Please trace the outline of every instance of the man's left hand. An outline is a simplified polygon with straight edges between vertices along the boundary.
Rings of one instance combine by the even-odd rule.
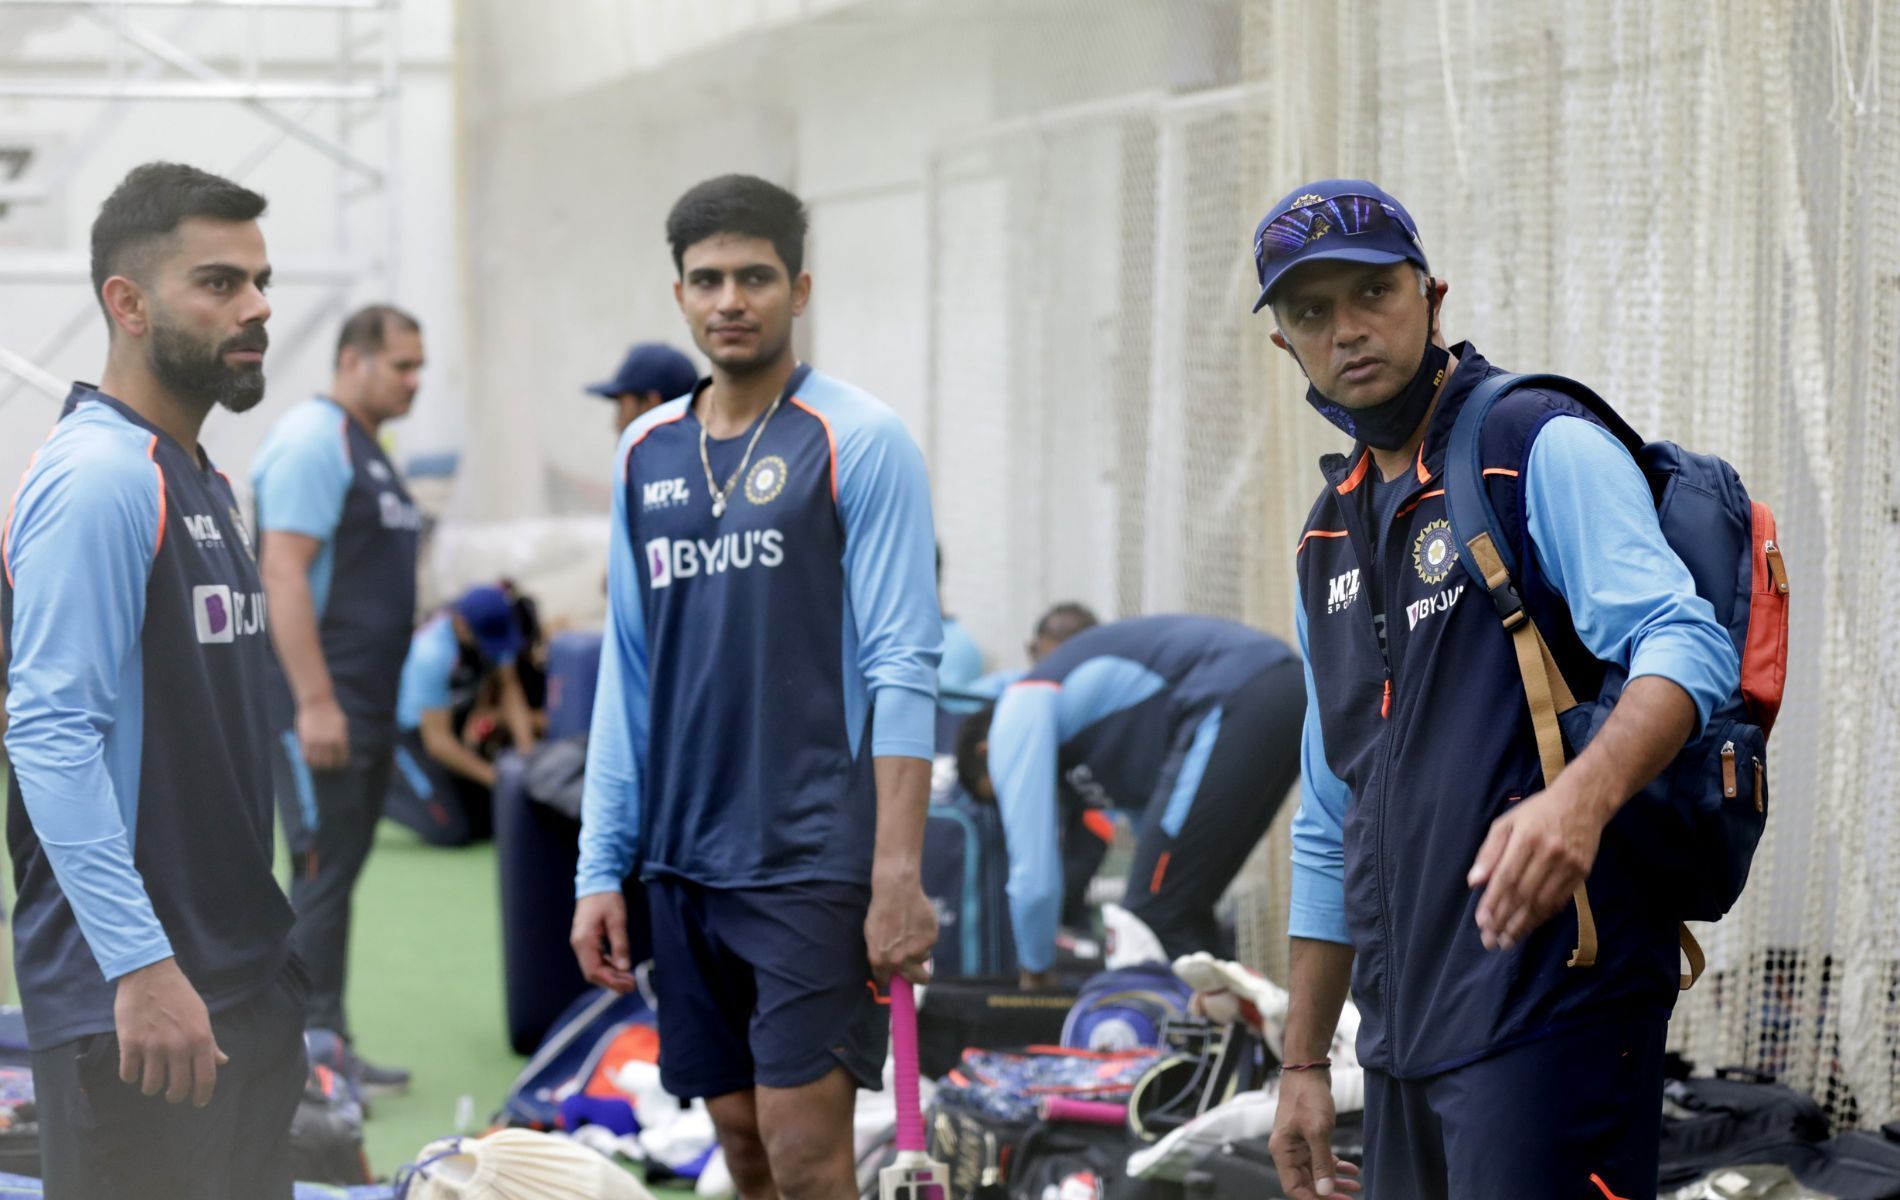
[[[887,982],[893,973],[900,973],[914,983],[928,983],[927,964],[937,940],[938,924],[934,910],[915,873],[899,877],[873,880],[871,902],[864,927],[868,955],[873,974],[880,983]]]
[[[1591,802],[1578,788],[1564,786],[1569,772],[1552,788],[1527,798],[1494,821],[1468,875],[1468,886],[1484,889],[1475,918],[1486,949],[1512,949],[1562,908],[1592,869],[1606,821],[1605,807]]]

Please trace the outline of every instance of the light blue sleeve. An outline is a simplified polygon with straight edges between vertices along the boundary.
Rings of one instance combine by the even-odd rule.
[[[1657,675],[1679,684],[1695,703],[1699,729],[1706,726],[1711,711],[1736,689],[1740,660],[1730,637],[1717,621],[1710,603],[1696,594],[1693,577],[1661,532],[1649,488],[1630,453],[1607,430],[1583,419],[1565,416],[1548,421],[1533,443],[1524,474],[1528,531],[1546,580],[1568,603],[1579,639],[1597,658],[1624,666],[1630,678]]]
[[[838,504],[845,535],[844,572],[858,635],[858,661],[874,706],[872,755],[934,758],[934,723],[943,629],[935,582],[935,538],[927,470],[921,455],[899,418],[885,410],[838,435]]]
[[[400,678],[398,694],[398,723],[403,730],[419,729],[423,713],[448,708],[453,704],[451,681],[459,656],[459,647],[447,617],[436,617],[424,624],[413,636]]]
[[[1058,730],[1060,690],[1050,683],[1030,682],[1010,687],[996,709],[989,734],[988,766],[1003,821],[1009,870],[1006,886],[1019,963],[1027,971],[1045,971],[1053,964],[1063,890],[1063,881],[1057,822]]]
[[[965,626],[954,618],[945,618],[943,622],[942,657],[938,672],[939,685],[943,688],[964,691],[983,674],[983,657],[980,649]]]
[[[8,542],[7,568],[14,586],[6,745],[32,827],[91,952],[108,981],[174,954],[134,863],[133,844],[137,815],[137,747],[141,733],[142,671],[140,642],[146,591],[160,531],[160,484],[157,469],[135,440],[116,431],[73,429],[56,436],[18,495]]]
[[[252,465],[252,480],[262,531],[292,532],[327,542],[336,530],[353,476],[344,424],[349,418],[330,405],[312,400],[291,410],[274,426]]]
[[[1300,806],[1290,826],[1292,872],[1289,911],[1289,936],[1350,945],[1345,916],[1343,826],[1350,798],[1346,784],[1332,771],[1326,757],[1315,680],[1308,650],[1307,618],[1303,603],[1296,597],[1295,608],[1298,639],[1304,664],[1307,698],[1301,745]]]
[[[617,474],[613,494],[608,584],[609,600],[602,647],[602,660],[592,715],[585,768],[579,860],[576,883],[577,896],[619,891],[623,880],[638,864],[643,762],[649,734],[649,677],[645,627],[638,576],[627,517],[625,481]],[[631,428],[620,459],[624,463],[633,434]]]

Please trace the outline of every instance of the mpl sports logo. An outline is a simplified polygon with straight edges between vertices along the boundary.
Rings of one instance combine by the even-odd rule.
[[[380,491],[377,496],[380,522],[384,529],[391,530],[420,531],[423,524],[421,512],[413,502],[409,502],[393,491]]]
[[[225,540],[213,514],[184,514],[183,520],[187,530],[194,542],[201,547],[223,546]]]
[[[227,584],[194,586],[192,597],[192,606],[197,639],[201,644],[230,644],[239,636],[252,636],[264,633],[267,625],[265,593],[233,591]]]
[[[1358,598],[1361,582],[1361,570],[1356,568],[1329,579],[1326,612],[1330,615],[1348,608]]]
[[[682,477],[645,483],[642,490],[642,506],[644,511],[677,507],[688,503],[690,495],[686,479]]]
[[[784,561],[783,533],[777,529],[734,531],[709,541],[685,538],[653,538],[644,545],[650,588],[657,589],[668,587],[678,580],[742,570],[756,566],[767,569],[779,567]]]

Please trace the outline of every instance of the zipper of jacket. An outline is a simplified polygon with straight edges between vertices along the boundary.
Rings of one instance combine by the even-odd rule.
[[[1342,519],[1356,534],[1355,551],[1364,546],[1362,569],[1368,576],[1367,605],[1382,666],[1381,721],[1390,721],[1395,679],[1388,638],[1387,597],[1390,583],[1383,568],[1384,550],[1390,531],[1367,530],[1365,499],[1343,496],[1338,498]],[[1389,1039],[1396,1015],[1397,946],[1393,931],[1386,875],[1385,824],[1385,802],[1392,752],[1392,734],[1389,726],[1381,730],[1382,743],[1376,795],[1370,798],[1374,806],[1374,868],[1379,909],[1379,924],[1388,961],[1387,981],[1381,1001]],[[1376,465],[1368,464],[1369,473],[1377,470]],[[1384,533],[1374,545],[1373,535]],[[1367,487],[1378,486],[1368,478]]]
[[[1381,720],[1390,722],[1397,676],[1391,658],[1388,634],[1388,615],[1396,605],[1396,568],[1404,562],[1388,562],[1387,547],[1401,516],[1414,506],[1430,481],[1415,484],[1393,510],[1393,520],[1387,528],[1372,531],[1378,536],[1373,558],[1377,564],[1376,608],[1372,617],[1384,673]],[[1385,937],[1388,959],[1387,985],[1384,1000],[1388,1043],[1390,1047],[1397,1027],[1397,1001],[1399,978],[1398,953],[1391,920],[1391,905],[1386,884],[1386,807],[1395,735],[1389,723],[1381,731],[1377,832],[1375,840],[1375,865],[1379,886],[1381,927]],[[1367,505],[1363,500],[1356,506],[1362,514]],[[1369,471],[1379,470],[1375,462]]]

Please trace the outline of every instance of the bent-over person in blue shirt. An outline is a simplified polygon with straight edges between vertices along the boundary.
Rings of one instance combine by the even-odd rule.
[[[1138,832],[1123,905],[1151,929],[1169,958],[1201,951],[1231,958],[1234,948],[1216,918],[1216,905],[1280,809],[1298,773],[1300,731],[1305,700],[1299,663],[1282,640],[1232,621],[1197,615],[1157,615],[1097,625],[1065,640],[1008,689],[995,709],[974,714],[959,732],[956,762],[963,787],[978,799],[997,802],[1004,822],[1012,926],[1024,987],[1052,986],[1058,922],[1074,926],[1086,915],[1086,888],[1103,857],[1104,841],[1093,828],[1118,810],[1134,817]]]
[[[501,586],[482,585],[471,588],[415,630],[402,669],[397,715],[399,731],[387,815],[439,846],[461,845],[491,836],[495,763],[458,733],[456,722],[492,680],[502,725],[517,750],[526,755],[535,748],[534,721],[518,673],[526,641],[514,603]]]
[[[705,1097],[741,1195],[854,1196],[852,1117],[857,1088],[879,1088],[890,1026],[877,991],[893,971],[921,981],[937,922],[919,878],[929,788],[941,619],[933,579],[934,534],[924,460],[896,415],[867,393],[795,360],[791,330],[812,289],[803,262],[806,217],[797,197],[759,178],[726,175],[689,189],[667,220],[681,310],[713,373],[693,391],[637,419],[622,439],[614,476],[609,612],[586,769],[574,947],[586,976],[609,987],[631,989],[621,879],[636,870],[649,886],[666,1088],[677,1097]]]

